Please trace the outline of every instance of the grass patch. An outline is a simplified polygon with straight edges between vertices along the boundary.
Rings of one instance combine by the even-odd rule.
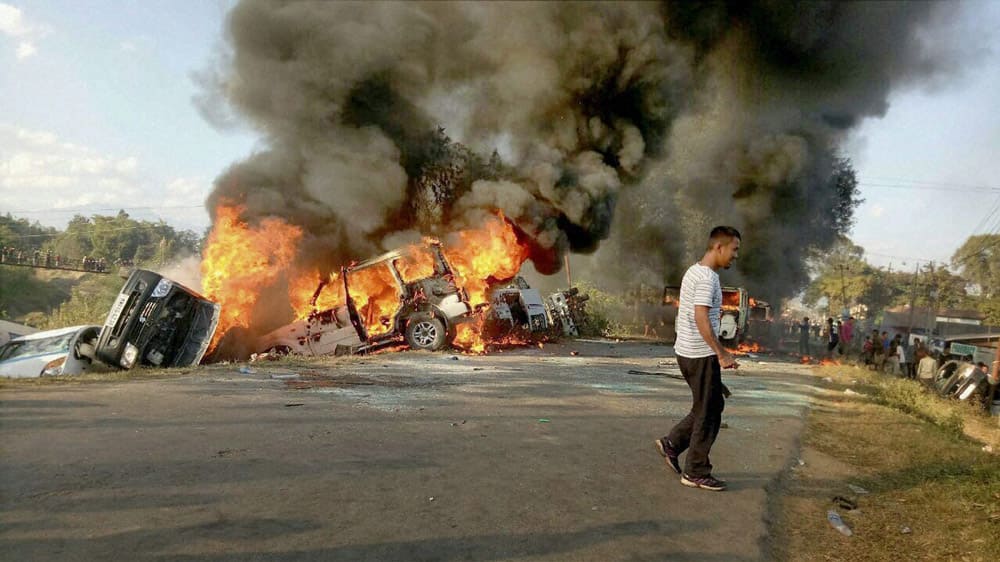
[[[819,376],[830,378],[835,383],[847,386],[871,396],[876,402],[931,423],[956,436],[964,434],[974,439],[990,445],[995,448],[1000,447],[1000,419],[988,415],[979,405],[941,397],[917,381],[899,378],[861,368],[840,366],[820,368],[817,372]]]
[[[825,369],[819,373],[844,382],[857,381],[851,388],[872,396],[875,400],[859,400],[843,393],[843,387],[829,390],[817,399],[809,415],[803,441],[804,466],[794,468],[781,484],[781,491],[772,504],[772,555],[777,560],[850,560],[866,561],[925,560],[1000,561],[1000,459],[982,451],[982,444],[963,437],[957,419],[964,421],[976,416],[970,408],[939,399],[928,393],[917,393],[904,381],[881,381],[854,369]],[[835,509],[855,533],[850,538],[839,534],[826,520],[827,509]],[[831,498],[839,495],[855,500],[859,506],[856,511],[836,507]],[[871,493],[858,495],[847,484],[864,487]]]

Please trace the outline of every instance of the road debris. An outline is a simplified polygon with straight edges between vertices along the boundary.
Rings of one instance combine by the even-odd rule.
[[[297,373],[272,373],[270,376],[271,379],[282,380],[298,379],[301,376]]]
[[[837,512],[833,510],[828,510],[827,517],[830,524],[839,532],[846,536],[852,536],[853,533],[849,526],[845,523]]]
[[[628,370],[626,374],[649,376],[662,376],[671,378],[679,380],[685,380],[683,376],[679,374],[675,373],[656,372],[636,370]]]
[[[304,403],[287,403],[283,406],[288,407],[293,407],[304,406]]]
[[[859,396],[862,394],[849,389],[845,389],[843,394],[855,396]]]
[[[545,418],[539,418],[538,421],[540,423],[549,423],[550,421],[549,419]]]
[[[912,533],[912,530],[907,526],[902,526],[900,532],[903,534],[908,534]]]
[[[250,367],[246,366],[242,366],[237,370],[241,374],[255,374],[256,370]]]
[[[861,495],[869,494],[869,491],[859,486],[851,484],[847,484],[849,489],[856,494]]]
[[[832,502],[836,504],[840,507],[847,510],[857,510],[857,503],[850,499],[843,496],[837,495],[832,498]]]

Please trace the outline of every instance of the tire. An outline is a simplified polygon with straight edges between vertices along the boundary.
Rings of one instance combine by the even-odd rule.
[[[433,351],[441,350],[447,343],[447,331],[443,323],[438,318],[430,316],[419,316],[409,320],[406,327],[405,334],[405,340],[411,349]]]

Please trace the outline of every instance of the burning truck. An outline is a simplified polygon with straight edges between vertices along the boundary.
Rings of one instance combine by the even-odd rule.
[[[722,287],[722,299],[719,334],[720,342],[729,347],[735,347],[740,344],[751,339],[757,341],[768,339],[773,318],[770,305],[766,302],[750,297],[748,291],[742,287]],[[664,287],[663,305],[676,307],[679,303],[680,287],[673,285]]]

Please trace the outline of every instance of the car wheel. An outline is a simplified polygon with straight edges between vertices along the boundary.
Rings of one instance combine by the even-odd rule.
[[[412,319],[408,322],[405,333],[405,339],[407,344],[413,349],[435,351],[443,348],[447,341],[447,332],[443,323],[438,318],[427,316]]]

